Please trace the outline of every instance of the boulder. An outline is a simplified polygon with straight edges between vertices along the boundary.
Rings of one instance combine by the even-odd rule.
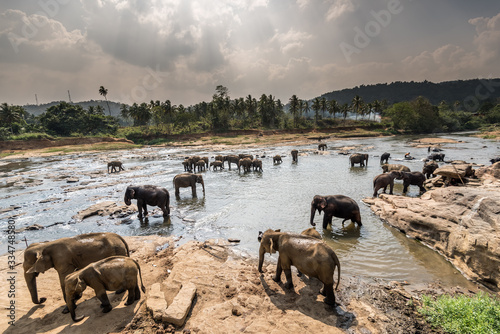
[[[161,290],[161,283],[154,283],[151,287],[148,295],[146,301],[146,307],[153,317],[155,321],[161,321],[162,318],[167,308],[167,303],[164,294]]]
[[[131,207],[124,205],[119,205],[114,201],[105,201],[95,204],[84,210],[80,211],[74,216],[72,218],[78,221],[80,221],[91,216],[97,215],[104,216],[119,213],[125,211],[129,209],[133,209],[137,210],[135,205],[131,205]]]
[[[171,323],[179,327],[184,325],[186,319],[191,307],[194,298],[196,294],[196,285],[190,282],[183,286],[171,304],[163,315],[162,319],[164,323]]]

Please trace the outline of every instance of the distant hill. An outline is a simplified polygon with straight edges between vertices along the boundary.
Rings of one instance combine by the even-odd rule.
[[[47,109],[64,101],[54,101],[49,103],[37,105],[24,105],[23,108],[29,113],[37,116],[45,112]],[[103,107],[105,115],[109,115],[108,107],[105,100],[99,100],[97,101],[93,100],[73,103],[71,104],[78,105],[87,110],[89,106],[99,106]],[[121,103],[113,102],[108,100],[112,116],[120,116],[120,111]]]
[[[352,88],[329,92],[320,96],[330,100],[334,99],[340,104],[351,103],[354,96],[358,95],[367,103],[377,100],[382,101],[384,98],[390,104],[399,102],[412,100],[419,96],[425,96],[432,104],[437,105],[443,100],[452,105],[455,101],[466,102],[483,101],[489,99],[496,100],[500,100],[500,79],[482,79],[460,80],[435,83],[427,81],[419,82],[402,82],[398,81],[390,83],[384,83],[372,85],[363,85]]]

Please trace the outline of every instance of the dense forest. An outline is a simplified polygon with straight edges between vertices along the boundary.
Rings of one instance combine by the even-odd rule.
[[[168,100],[128,105],[122,104],[116,112],[117,104],[108,100],[102,101],[75,103],[62,102],[52,103],[43,111],[36,114],[28,112],[30,108],[0,103],[0,140],[37,138],[45,136],[79,136],[106,135],[121,136],[139,142],[144,138],[161,138],[172,134],[204,132],[210,131],[217,132],[242,129],[307,129],[343,126],[347,123],[370,125],[390,133],[425,133],[472,130],[500,122],[499,79],[458,81],[435,84],[429,82],[381,84],[361,87],[329,93],[307,101],[293,95],[285,103],[271,95],[262,94],[258,99],[251,96],[231,98],[228,89],[221,85],[217,86],[211,100],[190,106],[174,105]],[[107,90],[101,86],[98,92],[106,98]]]

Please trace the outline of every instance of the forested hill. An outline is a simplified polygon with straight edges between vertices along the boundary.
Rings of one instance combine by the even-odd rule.
[[[45,112],[49,108],[55,105],[59,104],[64,101],[56,101],[52,102],[38,105],[24,105],[23,108],[29,113],[37,116]],[[108,106],[105,100],[89,100],[91,101],[77,102],[71,104],[80,105],[83,109],[87,110],[89,106],[101,106],[104,110],[104,115],[109,115]],[[120,110],[121,104],[116,102],[108,101],[112,116],[117,116],[120,114]]]
[[[366,102],[371,102],[377,100],[381,101],[385,99],[390,104],[405,101],[409,101],[419,96],[425,96],[432,104],[436,105],[443,101],[453,104],[455,101],[466,102],[470,99],[477,101],[500,98],[500,79],[479,79],[450,81],[437,83],[427,81],[421,82],[401,82],[399,81],[388,84],[363,85],[352,88],[335,91],[321,95],[328,100],[334,99],[340,104],[351,103],[354,96],[358,95]]]

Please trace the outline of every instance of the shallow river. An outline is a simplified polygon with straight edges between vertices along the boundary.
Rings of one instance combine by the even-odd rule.
[[[411,283],[423,283],[439,281],[446,285],[469,285],[467,281],[447,262],[434,252],[383,223],[361,200],[373,194],[372,179],[381,172],[379,157],[382,152],[391,152],[391,163],[403,163],[415,171],[421,171],[423,163],[420,159],[427,156],[427,148],[414,148],[409,145],[413,136],[345,140],[326,140],[328,147],[327,154],[317,154],[317,143],[300,146],[285,146],[219,151],[170,148],[148,148],[137,150],[65,155],[13,160],[0,160],[0,210],[15,206],[14,210],[0,212],[0,230],[5,231],[9,217],[13,217],[17,229],[36,224],[49,227],[35,231],[25,231],[16,235],[18,249],[25,247],[24,237],[29,243],[90,232],[108,231],[126,235],[143,235],[156,234],[182,236],[179,243],[194,239],[202,241],[211,238],[234,238],[242,240],[235,248],[256,257],[258,256],[257,232],[270,228],[293,232],[299,232],[309,227],[310,204],[314,195],[344,194],[355,199],[360,206],[363,224],[359,229],[348,221],[343,228],[340,220],[334,217],[332,230],[322,231],[322,216],[316,213],[315,222],[325,241],[335,249],[345,273],[389,280],[405,280]],[[96,216],[78,222],[71,218],[78,212],[100,201],[113,200],[122,205],[126,185],[152,184],[166,187],[171,194],[171,216],[167,220],[155,211],[147,223],[140,223],[135,212],[131,217],[132,221]],[[192,198],[190,188],[181,188],[180,199],[175,199],[172,178],[183,171],[182,159],[189,155],[213,156],[219,154],[246,153],[262,156],[264,172],[239,173],[233,164],[232,170],[202,172],[206,188],[205,197],[198,184],[198,198]],[[457,134],[444,136],[461,142],[443,145],[447,160],[463,160],[480,164],[489,164],[488,160],[499,153],[497,142]],[[370,156],[368,166],[351,168],[347,156],[338,154],[338,150],[344,146],[355,147],[351,152],[366,151]],[[127,170],[114,174],[106,174],[106,161],[119,158]],[[291,148],[297,148],[300,153],[298,164],[292,164],[290,153]],[[2,233],[0,240],[0,254],[7,251],[6,233]],[[272,156],[276,154],[283,155],[283,164],[273,165]],[[418,187],[411,186],[407,196],[418,197]],[[398,161],[408,152],[417,159],[410,161]],[[394,194],[402,194],[401,181],[396,181]],[[78,177],[78,182],[68,183],[68,177]]]

